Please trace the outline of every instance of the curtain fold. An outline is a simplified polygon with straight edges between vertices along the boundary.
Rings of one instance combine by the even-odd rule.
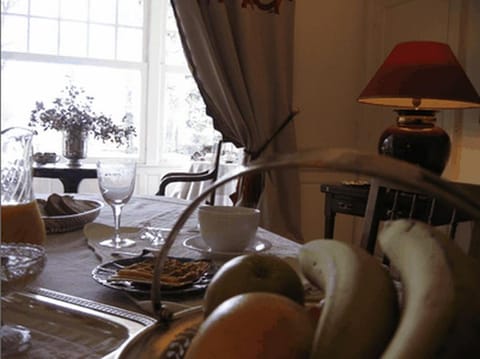
[[[193,74],[206,105],[208,115],[212,116],[215,129],[222,133],[224,140],[233,142],[237,147],[244,147],[249,157],[263,156],[273,153],[284,153],[296,151],[295,129],[293,123],[285,124],[286,119],[295,117],[292,103],[294,18],[295,1],[283,1],[274,13],[252,6],[244,7],[242,0],[219,1],[215,0],[171,0],[185,53]],[[262,211],[262,225],[270,230],[298,241],[303,241],[300,226],[300,188],[297,170],[284,170],[269,173],[261,182],[264,186],[259,206]],[[257,152],[277,133],[262,153]]]

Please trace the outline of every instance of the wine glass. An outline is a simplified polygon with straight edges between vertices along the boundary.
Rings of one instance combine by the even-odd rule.
[[[2,296],[6,296],[9,293],[23,288],[37,276],[42,271],[45,264],[45,251],[42,246],[25,243],[3,243],[0,245],[1,267],[1,284]],[[31,341],[31,335],[29,329],[21,325],[9,324],[2,324],[0,328],[2,355],[7,356],[20,353],[28,349]]]
[[[114,220],[114,237],[98,243],[103,246],[112,247],[117,249],[132,246],[136,243],[133,239],[121,238],[120,233],[120,225],[121,213],[124,206],[131,198],[135,186],[136,168],[136,162],[133,160],[117,160],[111,161],[97,161],[97,173],[99,188],[102,195],[107,204],[111,206],[113,210]]]

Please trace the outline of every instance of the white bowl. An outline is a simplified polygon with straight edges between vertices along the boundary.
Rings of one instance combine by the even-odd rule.
[[[246,249],[249,244],[253,242],[259,224],[260,216],[260,212],[258,209],[243,207],[221,206],[201,206],[198,211],[198,215],[201,235],[208,247],[215,251],[228,252],[240,252]]]

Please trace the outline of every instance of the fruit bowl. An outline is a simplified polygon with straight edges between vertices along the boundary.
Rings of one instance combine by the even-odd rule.
[[[197,312],[186,315],[180,316],[167,327],[159,323],[149,328],[141,334],[130,340],[119,355],[118,359],[128,359],[132,358],[139,359],[162,358],[183,358],[188,348],[190,343],[203,319],[203,313]]]
[[[371,176],[382,179],[401,186],[414,192],[419,190],[433,195],[443,200],[457,209],[469,214],[473,218],[480,218],[480,208],[473,198],[437,175],[411,164],[388,157],[341,149],[332,150],[318,150],[299,152],[255,161],[249,165],[219,179],[195,199],[191,203],[180,216],[168,236],[157,258],[154,273],[154,278],[160,278],[164,262],[180,230],[195,210],[209,195],[212,191],[234,179],[244,176],[278,169],[293,168],[306,168],[326,172],[337,172]],[[182,357],[188,347],[189,339],[184,333],[194,333],[196,327],[199,323],[198,313],[190,318],[177,319],[162,303],[161,283],[155,279],[152,284],[151,297],[154,313],[158,320],[157,329],[147,331],[127,343],[120,358],[133,358],[142,350],[148,353],[151,348],[162,349],[157,357],[166,357],[167,352],[172,346],[178,348],[177,357]]]

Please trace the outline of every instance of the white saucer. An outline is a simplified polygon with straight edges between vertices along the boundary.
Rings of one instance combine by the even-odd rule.
[[[241,254],[262,252],[268,249],[272,246],[270,242],[264,239],[256,238],[254,242],[243,251],[237,252],[229,252],[215,251],[208,247],[203,240],[200,235],[195,235],[197,236],[190,237],[183,241],[183,246],[190,249],[206,254],[220,256],[226,256],[231,257],[241,255]]]

